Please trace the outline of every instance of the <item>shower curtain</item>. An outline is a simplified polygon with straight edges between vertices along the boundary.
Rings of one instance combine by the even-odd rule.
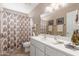
[[[30,39],[31,34],[32,34],[31,30],[32,30],[30,26],[30,19],[28,15],[26,14],[15,11],[8,9],[4,8],[0,8],[0,50],[1,52],[0,53],[5,54],[6,51],[6,53],[13,52],[18,48],[21,48],[22,47],[22,43],[26,41],[29,41]]]

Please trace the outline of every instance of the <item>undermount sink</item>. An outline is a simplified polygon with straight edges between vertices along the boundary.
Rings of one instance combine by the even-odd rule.
[[[63,36],[56,36],[44,35],[39,35],[38,37],[42,40],[48,43],[51,43],[56,45],[57,44],[63,44],[68,41],[65,41],[66,38],[61,37]]]
[[[59,39],[60,40],[51,39],[53,40],[48,40],[50,43],[55,44],[64,44],[64,42]]]

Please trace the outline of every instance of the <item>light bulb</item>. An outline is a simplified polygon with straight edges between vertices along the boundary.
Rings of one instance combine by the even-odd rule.
[[[54,3],[50,5],[52,6],[51,7],[56,10],[59,9],[59,4],[58,3]]]
[[[46,11],[48,12],[52,12],[53,10],[53,8],[51,7],[46,7]]]

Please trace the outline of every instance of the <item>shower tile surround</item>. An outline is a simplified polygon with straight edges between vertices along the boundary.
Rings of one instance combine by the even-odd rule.
[[[4,8],[0,8],[0,51],[1,51],[0,55],[3,55],[7,53],[8,54],[9,53],[13,53],[16,49],[20,49],[22,47],[22,43],[26,41],[29,41],[30,39],[31,34],[32,32],[31,33],[30,23],[30,19],[28,15],[26,14],[11,10]]]

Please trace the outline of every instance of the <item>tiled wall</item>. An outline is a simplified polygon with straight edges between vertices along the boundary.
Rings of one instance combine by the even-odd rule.
[[[25,14],[11,10],[4,8],[0,8],[0,48],[2,53],[7,52],[13,51],[16,50],[16,49],[21,47],[23,42],[28,41],[29,41],[30,37],[32,32],[31,33],[30,23],[30,19],[28,15],[26,14]]]

